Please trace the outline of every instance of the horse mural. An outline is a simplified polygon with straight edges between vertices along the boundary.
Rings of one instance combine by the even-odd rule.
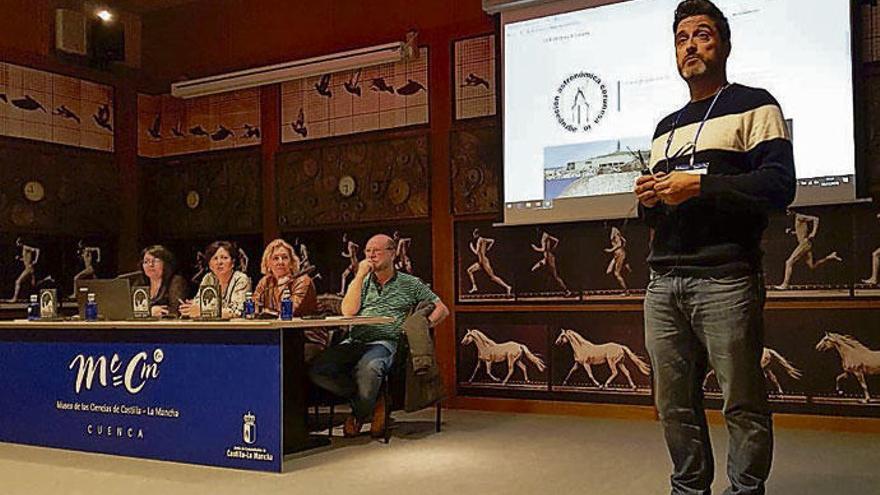
[[[835,380],[836,390],[840,396],[844,393],[840,386],[840,382],[850,374],[858,380],[864,392],[864,398],[860,401],[867,404],[871,398],[865,379],[865,375],[875,375],[880,374],[880,351],[871,351],[852,336],[826,332],[824,336],[816,345],[816,351],[825,351],[831,349],[837,350],[841,360],[841,366],[844,372],[838,375]]]
[[[583,367],[593,384],[600,388],[606,388],[618,375],[618,370],[626,377],[631,389],[636,390],[637,388],[625,363],[627,356],[640,372],[647,376],[650,374],[650,365],[624,345],[611,342],[598,345],[592,343],[573,330],[562,329],[554,344],[558,345],[570,344],[574,354],[574,364],[563,381],[564,386],[579,366]],[[608,364],[611,374],[603,385],[594,378],[591,366],[598,364]]]
[[[802,376],[802,372],[791,364],[789,361],[773,349],[765,347],[763,349],[760,364],[766,379],[769,379],[776,389],[779,395],[783,395],[784,392],[776,376],[770,368],[773,363],[779,364],[788,375],[794,379],[799,380]],[[704,389],[710,377],[716,373],[714,369],[707,373],[703,383]]]
[[[522,371],[526,382],[530,381],[527,372],[527,368],[522,361],[523,355],[542,372],[547,368],[541,357],[532,353],[526,345],[512,341],[501,343],[496,343],[478,329],[468,329],[461,341],[462,345],[474,344],[477,349],[477,363],[468,383],[472,383],[482,363],[484,364],[488,376],[494,381],[501,381],[502,385],[506,385],[514,371],[514,365]],[[506,361],[508,369],[506,377],[502,381],[492,374],[492,364]]]

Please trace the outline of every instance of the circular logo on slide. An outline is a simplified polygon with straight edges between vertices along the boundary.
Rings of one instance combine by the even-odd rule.
[[[600,123],[605,115],[608,107],[608,91],[604,83],[597,75],[587,72],[579,72],[566,77],[558,87],[553,103],[553,110],[557,121],[563,128],[572,133],[587,132]]]

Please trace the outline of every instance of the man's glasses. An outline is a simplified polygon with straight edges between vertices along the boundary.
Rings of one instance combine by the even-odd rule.
[[[370,255],[375,253],[378,254],[379,252],[386,251],[394,251],[394,249],[390,248],[378,248],[374,249],[370,248],[372,249],[368,249],[364,250],[365,254]]]

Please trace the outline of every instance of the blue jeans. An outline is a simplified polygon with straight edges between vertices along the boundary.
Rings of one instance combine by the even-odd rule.
[[[365,343],[347,340],[329,348],[316,357],[309,371],[310,378],[316,385],[350,401],[353,415],[362,422],[371,417],[384,378],[391,368],[394,357],[393,344],[382,342]]]
[[[714,462],[703,404],[703,382],[709,365],[714,369],[723,395],[723,411],[730,438],[727,465],[727,472],[731,485],[726,494],[765,494],[764,485],[771,467],[773,445],[772,422],[767,400],[764,376],[760,364],[763,347],[763,310],[765,295],[762,274],[716,278],[699,278],[677,274],[673,271],[661,274],[652,272],[645,299],[646,344],[653,367],[656,404],[662,424],[668,449],[674,466],[671,478],[672,494],[710,494],[714,471]]]

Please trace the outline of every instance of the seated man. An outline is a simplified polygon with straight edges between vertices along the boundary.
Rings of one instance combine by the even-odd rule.
[[[346,316],[389,316],[395,320],[387,324],[354,326],[346,340],[328,349],[316,358],[310,369],[311,380],[317,385],[335,394],[350,399],[353,414],[345,421],[344,436],[356,436],[372,412],[371,435],[380,436],[384,431],[385,405],[378,397],[383,379],[392,367],[401,333],[400,327],[410,311],[423,301],[435,303],[435,310],[427,317],[432,327],[442,321],[450,312],[433,291],[417,277],[396,271],[394,261],[396,246],[391,237],[379,234],[372,237],[365,246],[366,258],[359,263],[357,272],[342,301],[342,314]]]

